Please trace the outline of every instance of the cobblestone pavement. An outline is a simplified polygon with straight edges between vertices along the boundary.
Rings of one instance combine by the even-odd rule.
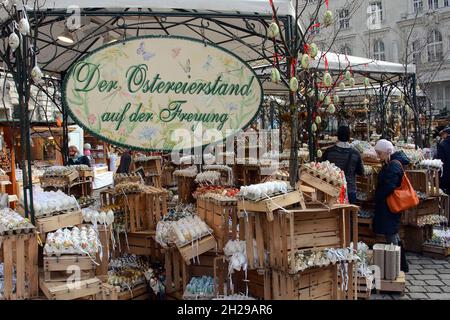
[[[412,299],[417,300],[441,299],[450,300],[450,257],[445,260],[439,260],[433,259],[412,253],[408,253],[407,257],[409,264],[409,273],[406,274],[406,288],[405,293],[402,297],[400,294],[388,294],[384,293],[376,294],[372,293],[371,298],[375,300],[379,299],[384,300],[408,300]]]

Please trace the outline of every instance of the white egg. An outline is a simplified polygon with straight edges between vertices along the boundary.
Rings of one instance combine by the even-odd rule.
[[[100,211],[98,222],[101,224],[105,224],[106,222],[106,214],[103,210],[101,213]]]
[[[9,45],[11,48],[13,52],[18,48],[20,44],[20,40],[18,35],[15,33],[11,33],[8,40]]]
[[[18,28],[20,33],[23,35],[28,35],[30,32],[30,26],[28,20],[26,18],[22,18],[19,22]]]

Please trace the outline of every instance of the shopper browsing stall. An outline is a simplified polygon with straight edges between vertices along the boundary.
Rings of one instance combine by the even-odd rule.
[[[448,195],[450,191],[450,126],[441,131],[441,136],[442,140],[437,147],[437,152],[435,158],[440,159],[443,163],[443,173],[440,178],[440,188]]]
[[[86,165],[90,167],[91,166],[89,158],[85,155],[80,155],[77,147],[73,145],[69,147],[69,156],[68,165],[78,165],[82,164]]]
[[[117,168],[117,173],[130,173],[132,160],[131,153],[131,151],[129,150],[125,150],[122,154],[120,159],[120,163],[118,169]]]
[[[348,126],[340,126],[337,134],[339,142],[336,145],[326,150],[322,158],[322,161],[329,161],[344,171],[347,183],[347,190],[349,202],[353,204],[356,202],[356,175],[362,175],[364,172],[364,166],[360,154],[352,148],[349,142],[350,138],[350,130]]]
[[[404,173],[403,166],[408,165],[410,161],[403,152],[395,152],[395,148],[391,142],[381,138],[375,145],[375,150],[378,156],[383,163],[383,167],[379,173],[378,178],[374,201],[375,201],[375,212],[373,229],[375,233],[384,235],[387,243],[391,243],[401,247],[401,270],[405,272],[409,272],[403,245],[398,233],[399,231],[401,214],[391,212],[387,203],[388,196],[394,192],[394,190],[400,186]]]

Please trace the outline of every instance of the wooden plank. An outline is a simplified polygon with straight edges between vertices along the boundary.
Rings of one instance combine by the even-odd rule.
[[[261,226],[260,215],[255,215],[255,232],[257,248],[258,257],[259,267],[264,267],[265,261],[265,250],[263,238],[263,231]]]
[[[83,217],[81,211],[76,211],[72,212],[49,217],[41,218],[36,218],[36,225],[39,232],[43,235],[49,232],[62,228],[72,227],[83,223]]]
[[[98,278],[94,278],[78,281],[76,286],[64,282],[60,283],[56,282],[45,282],[41,276],[39,283],[41,289],[47,298],[51,300],[72,300],[90,296],[96,296],[101,293],[101,282]]]
[[[13,287],[13,247],[14,237],[3,237],[3,259],[4,281],[4,293],[5,299],[12,299]]]
[[[25,296],[25,253],[25,243],[26,236],[18,235],[16,239],[16,265],[15,263],[16,271],[16,296],[19,298],[24,298]]]
[[[192,245],[188,244],[182,247],[178,247],[178,249],[181,255],[187,264],[190,264],[190,260],[195,257],[195,256],[200,255],[208,251],[216,248],[217,243],[214,237],[215,236],[210,235],[200,239],[197,243],[197,240],[194,244],[194,250],[192,249]]]
[[[255,267],[254,262],[253,241],[254,238],[253,233],[254,228],[253,223],[253,214],[248,212],[248,216],[243,218],[248,220],[245,221],[246,225],[245,229],[246,233],[245,237],[246,245],[246,249],[248,264],[249,269],[254,269]]]
[[[303,171],[301,174],[300,179],[303,182],[335,198],[339,197],[340,192],[340,188],[330,184],[323,180],[317,177],[313,176],[307,172]]]
[[[26,248],[27,252],[27,259],[26,263],[27,267],[28,282],[29,294],[30,298],[33,297],[37,297],[39,293],[38,272],[38,246],[37,237],[36,233],[31,235],[28,235],[28,239]]]

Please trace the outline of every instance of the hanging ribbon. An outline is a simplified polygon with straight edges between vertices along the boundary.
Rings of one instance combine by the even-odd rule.
[[[327,0],[325,1],[326,7],[327,11],[329,8],[329,1]],[[271,2],[273,1],[271,0],[270,0]]]
[[[345,58],[347,62],[349,69],[352,75],[353,75],[352,67],[349,60],[346,52],[344,52]]]
[[[305,43],[303,49],[304,49],[304,53],[306,53],[307,54],[309,50],[309,45]]]
[[[296,69],[297,59],[292,59],[291,64],[291,75],[294,77],[296,74]]]
[[[325,71],[328,71],[328,61],[325,53],[324,55],[325,67]]]

